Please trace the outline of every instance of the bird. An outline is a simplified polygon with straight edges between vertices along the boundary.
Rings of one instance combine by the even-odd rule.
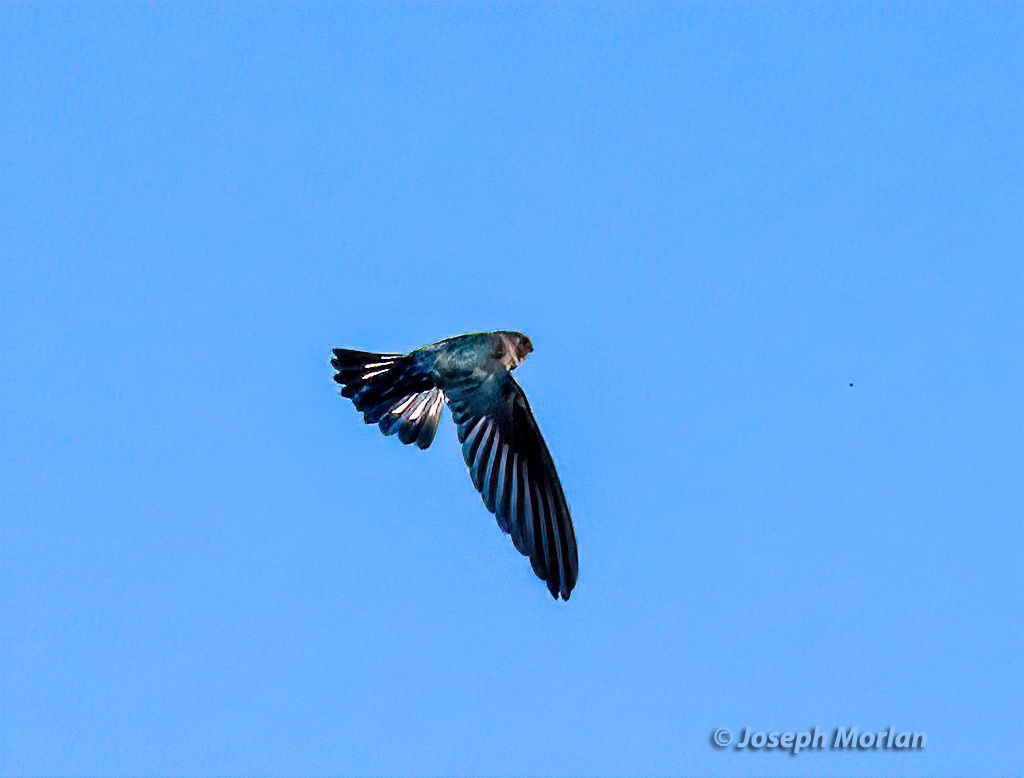
[[[376,423],[385,436],[396,435],[403,444],[415,444],[425,451],[433,442],[444,403],[449,406],[473,484],[504,533],[509,534],[516,549],[529,558],[533,569],[555,599],[568,600],[578,578],[577,548],[570,512],[555,466],[523,391],[510,373],[534,350],[530,338],[518,332],[500,331],[461,335],[441,340],[405,354],[369,352],[342,348],[333,349],[334,380],[343,387],[340,395],[351,400],[368,425]]]

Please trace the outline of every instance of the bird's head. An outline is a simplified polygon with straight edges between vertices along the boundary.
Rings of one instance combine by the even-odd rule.
[[[533,351],[532,342],[528,337],[518,332],[503,331],[499,333],[506,345],[506,352],[503,360],[509,370],[513,369],[525,359],[527,355]]]

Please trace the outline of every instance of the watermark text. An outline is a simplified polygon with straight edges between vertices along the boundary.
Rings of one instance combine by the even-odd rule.
[[[731,750],[772,750],[789,751],[793,756],[805,750],[825,749],[866,751],[871,750],[919,750],[924,748],[927,742],[926,732],[901,731],[892,726],[882,731],[866,730],[860,731],[858,727],[837,727],[831,732],[816,726],[812,730],[804,731],[768,732],[744,728]],[[733,741],[732,731],[722,727],[715,730],[711,738],[712,744],[721,749],[727,748]]]

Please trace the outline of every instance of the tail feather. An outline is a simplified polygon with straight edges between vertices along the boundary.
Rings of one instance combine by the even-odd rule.
[[[428,448],[434,438],[445,395],[434,386],[429,374],[418,367],[412,355],[372,353],[335,348],[332,363],[337,372],[333,380],[343,385],[342,396],[352,399],[356,409],[362,412],[366,423],[378,423],[384,435],[397,434],[403,444],[415,443],[422,449]]]

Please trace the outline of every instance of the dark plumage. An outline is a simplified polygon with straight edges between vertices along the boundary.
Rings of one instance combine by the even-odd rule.
[[[338,372],[334,377],[368,423],[377,423],[385,435],[397,434],[401,442],[427,449],[433,440],[444,401],[450,407],[471,477],[485,504],[522,554],[529,556],[536,575],[546,581],[552,596],[568,599],[577,579],[577,550],[570,514],[551,456],[543,440],[523,391],[509,373],[533,350],[529,338],[519,333],[504,331],[457,336],[423,347],[406,355],[335,349],[332,364]]]

